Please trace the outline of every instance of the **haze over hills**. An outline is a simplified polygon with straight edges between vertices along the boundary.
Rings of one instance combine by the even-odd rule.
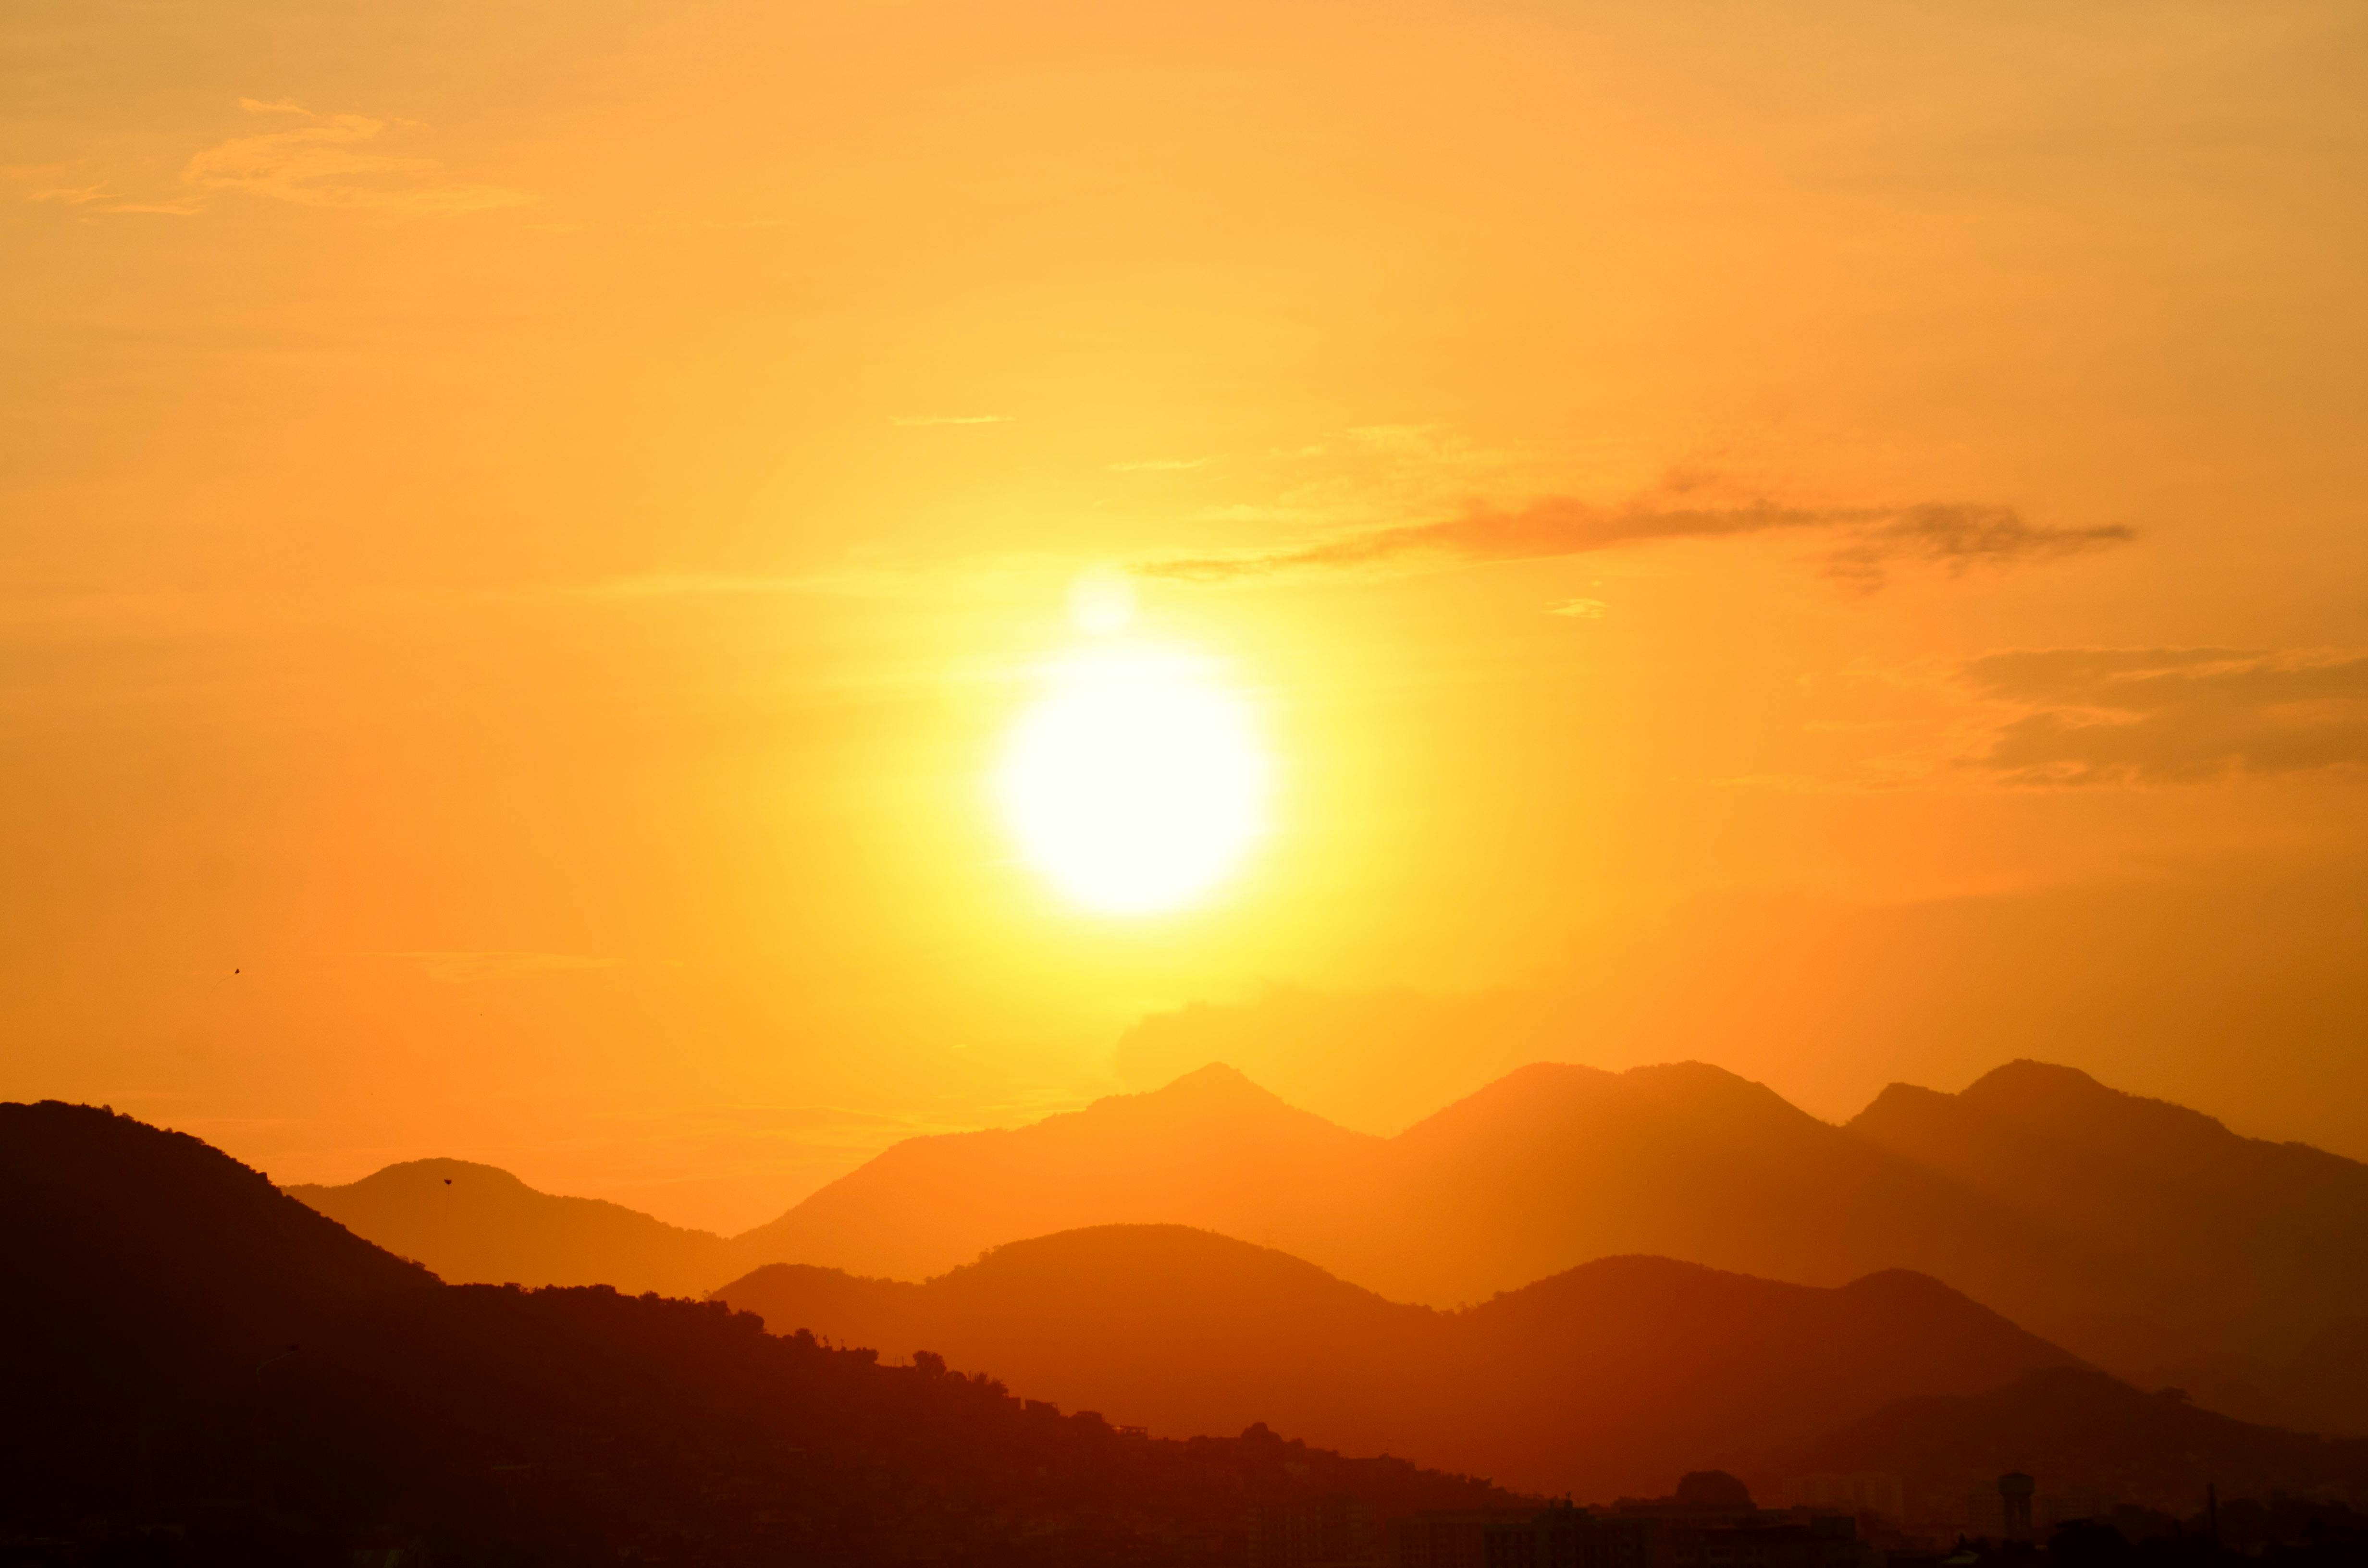
[[[2200,1114],[2117,1093],[2072,1070],[2018,1062],[1957,1096],[1896,1086],[1846,1128],[1812,1119],[1762,1086],[1699,1062],[1620,1072],[1542,1062],[1518,1072],[1389,1139],[1352,1131],[1286,1105],[1230,1069],[1212,1064],[1150,1093],[1112,1096],[1027,1127],[910,1139],[822,1189],[772,1222],[720,1244],[709,1288],[768,1262],[795,1262],[911,1280],[945,1273],[1001,1243],[1113,1222],[1182,1224],[1281,1249],[1391,1300],[1444,1307],[1488,1298],[1598,1257],[1645,1253],[1792,1283],[1833,1286],[1895,1267],[1925,1273],[2108,1368],[2150,1382],[2176,1382],[2229,1412],[2334,1430],[2368,1430],[2368,1334],[2353,1327],[2368,1312],[2368,1167],[2314,1150],[2241,1138]],[[501,1254],[492,1234],[470,1267],[484,1278],[598,1278],[598,1259],[578,1250],[556,1275],[520,1240]],[[431,1212],[371,1216],[344,1208],[373,1237],[434,1236]],[[620,1278],[655,1278],[646,1252],[622,1251],[606,1267]],[[438,1195],[413,1185],[393,1199],[431,1206]],[[707,1255],[684,1243],[685,1268]]]
[[[351,1185],[289,1187],[285,1192],[392,1252],[421,1261],[448,1281],[547,1285],[608,1284],[628,1294],[701,1295],[728,1266],[724,1240],[709,1233],[676,1227],[613,1202],[541,1193],[500,1168],[457,1160],[424,1159],[390,1165]]]
[[[1322,1261],[1338,1256],[1362,1227],[1374,1180],[1386,1169],[1387,1140],[1345,1129],[1285,1103],[1229,1067],[1212,1063],[1147,1094],[1112,1096],[1024,1127],[919,1137],[904,1141],[794,1206],[776,1221],[733,1239],[734,1256],[746,1268],[773,1260],[815,1264],[863,1274],[918,1279],[970,1261],[989,1246],[1053,1232],[1108,1223],[1175,1223],[1217,1232]]]
[[[772,1336],[722,1304],[620,1296],[611,1290],[448,1287],[274,1190],[264,1177],[197,1141],[88,1107],[0,1105],[0,1384],[9,1391],[10,1420],[0,1424],[0,1535],[13,1561],[283,1564],[431,1560],[452,1566],[620,1560],[709,1565],[789,1562],[1238,1562],[1247,1506],[1351,1496],[1382,1515],[1511,1502],[1487,1484],[1385,1460],[1348,1460],[1266,1432],[1170,1443],[1126,1436],[1093,1414],[1066,1415],[932,1361],[897,1369],[804,1338]]]
[[[2180,1341],[2260,1357],[2284,1357],[2315,1334],[2368,1311],[2368,1166],[2300,1144],[2247,1139],[2193,1109],[2113,1091],[2075,1070],[2021,1060],[1996,1070],[1956,1096],[1894,1084],[1848,1126],[1857,1138],[2069,1235],[2115,1279],[2129,1282],[2130,1305],[2158,1320],[2173,1335],[2147,1335],[2145,1322],[2066,1323],[2129,1358],[2158,1359]],[[2172,1381],[2185,1369],[2174,1362],[2158,1368]]]
[[[1390,1302],[1294,1257],[1197,1230],[1116,1225],[1016,1243],[924,1284],[857,1278],[835,1270],[770,1265],[717,1293],[781,1333],[800,1328],[900,1357],[928,1348],[1062,1402],[1085,1403],[1162,1435],[1237,1430],[1257,1420],[1346,1451],[1383,1451],[1491,1476],[1519,1488],[1593,1497],[1653,1493],[1684,1469],[1713,1463],[1772,1483],[1779,1452],[1909,1393],[1987,1392],[2034,1369],[2074,1365],[2076,1358],[1930,1279],[1903,1271],[1874,1275],[1833,1290],[1781,1284],[1654,1257],[1606,1257],[1455,1313]]]
[[[0,1429],[0,1535],[89,1555],[101,1542],[163,1541],[170,1562],[313,1564],[397,1544],[450,1564],[570,1561],[622,1551],[647,1562],[713,1564],[794,1559],[1052,1563],[1240,1562],[1248,1508],[1355,1498],[1381,1516],[1512,1502],[1485,1483],[1383,1458],[1349,1459],[1257,1426],[1237,1437],[1136,1436],[956,1372],[917,1346],[910,1367],[763,1327],[726,1304],[624,1297],[608,1290],[452,1287],[362,1242],[199,1142],[85,1107],[0,1106],[0,1368],[16,1417]],[[1659,1494],[1671,1474],[1647,1466],[1698,1442],[1767,1476],[1808,1465],[1903,1469],[1933,1484],[2032,1460],[2177,1503],[2201,1465],[2227,1484],[2368,1499],[2368,1441],[2329,1442],[2234,1422],[2114,1383],[1934,1282],[1895,1272],[1832,1290],[1778,1285],[1656,1259],[1609,1258],[1458,1314],[1390,1303],[1269,1249],[1167,1227],[1121,1227],[1022,1243],[931,1285],[882,1284],[810,1269],[768,1270],[817,1311],[904,1312],[907,1332],[985,1326],[1047,1376],[1132,1376],[1119,1395],[1175,1400],[1181,1419],[1216,1420],[1229,1374],[1290,1397],[1348,1397],[1310,1420],[1401,1420],[1400,1398],[1427,1399],[1438,1442],[1527,1471]],[[1964,1391],[1870,1403],[1904,1383]]]

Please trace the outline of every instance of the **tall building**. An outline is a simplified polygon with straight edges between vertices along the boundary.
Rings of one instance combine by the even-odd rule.
[[[1968,1534],[1975,1538],[2000,1541],[2031,1541],[2033,1538],[2032,1501],[2035,1491],[2034,1478],[2017,1471],[1999,1476],[1991,1487],[1976,1487],[1968,1497]]]

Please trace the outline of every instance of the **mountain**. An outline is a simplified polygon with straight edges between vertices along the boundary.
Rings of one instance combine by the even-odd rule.
[[[1026,1127],[906,1140],[810,1197],[770,1223],[721,1244],[608,1210],[616,1236],[519,1187],[504,1205],[500,1174],[469,1166],[489,1221],[463,1236],[477,1252],[438,1250],[453,1192],[416,1180],[393,1185],[382,1211],[305,1189],[367,1235],[472,1278],[709,1289],[774,1261],[910,1280],[946,1273],[1004,1242],[1119,1222],[1189,1225],[1282,1250],[1392,1300],[1442,1307],[1484,1300],[1595,1258],[1639,1253],[1827,1288],[1896,1267],[1935,1277],[2105,1369],[2253,1420],[2368,1432],[2368,1355],[2336,1328],[2368,1318],[2368,1167],[2314,1150],[2241,1138],[2198,1113],[2115,1092],[2072,1070],[2016,1062],[1957,1096],[1895,1085],[1845,1128],[1813,1119],[1763,1086],[1700,1062],[1609,1071],[1543,1062],[1520,1070],[1388,1139],[1351,1131],[1289,1106],[1225,1066],[1209,1065],[1152,1093],[1111,1096]]]
[[[426,1159],[393,1165],[348,1186],[290,1186],[286,1193],[389,1250],[422,1262],[450,1283],[605,1284],[627,1293],[701,1294],[726,1273],[725,1242],[711,1233],[677,1228],[616,1203],[542,1193],[499,1168],[450,1159]]]
[[[737,1262],[798,1261],[911,1279],[944,1272],[999,1243],[1100,1223],[1178,1223],[1279,1247],[1391,1298],[1440,1306],[1483,1299],[1596,1257],[1642,1252],[1802,1283],[1834,1285],[1894,1267],[1933,1274],[2011,1313],[2106,1300],[2093,1260],[2030,1217],[1795,1108],[1764,1087],[1700,1062],[1612,1072],[1545,1062],[1523,1069],[1387,1140],[1352,1132],[1287,1107],[1226,1067],[1207,1067],[1157,1092],[1110,1098],[1025,1129],[918,1139],[898,1145],[732,1245]]]
[[[0,1348],[22,1363],[24,1384],[11,1383],[12,1399],[40,1388],[83,1390],[89,1401],[62,1400],[66,1421],[80,1422],[79,1404],[180,1388],[219,1368],[244,1366],[278,1353],[324,1317],[368,1298],[432,1290],[434,1276],[361,1240],[194,1138],[157,1131],[101,1109],[51,1104],[0,1104]]]
[[[2305,1146],[2246,1138],[2192,1109],[2116,1091],[2073,1069],[2021,1060],[1996,1070],[1956,1096],[1895,1084],[1848,1126],[1857,1138],[2063,1234],[2116,1283],[2121,1314],[2047,1323],[2106,1365],[2159,1383],[2233,1382],[2253,1388],[2266,1410],[2317,1401],[2319,1416],[2368,1432],[2368,1404],[2345,1377],[2295,1364],[2296,1350],[2342,1320],[2368,1314],[2368,1166]]]
[[[717,1297],[783,1331],[800,1329],[902,1357],[925,1348],[1162,1435],[1234,1429],[1259,1421],[1324,1444],[1486,1473],[1518,1487],[1597,1497],[1665,1490],[1671,1476],[1708,1463],[1739,1468],[1911,1392],[1977,1392],[2075,1358],[1933,1280],[1893,1270],[1830,1290],[1788,1285],[1647,1256],[1605,1257],[1457,1312],[1393,1302],[1285,1254],[1177,1225],[1087,1228],[1008,1245],[924,1284],[863,1278],[810,1267],[770,1266],[726,1287]]]
[[[9,1389],[9,1420],[0,1424],[0,1534],[13,1560],[268,1564],[433,1559],[448,1568],[595,1560],[727,1565],[786,1561],[1210,1563],[1241,1560],[1248,1509],[1351,1498],[1381,1516],[1512,1502],[1489,1485],[1385,1460],[1349,1460],[1264,1431],[1176,1443],[1125,1434],[1090,1412],[1069,1415],[926,1358],[898,1368],[803,1336],[776,1337],[728,1306],[588,1290],[447,1286],[274,1190],[264,1177],[197,1142],[99,1110],[49,1103],[0,1108],[0,1387]]]
[[[1122,1222],[1187,1224],[1321,1258],[1338,1252],[1338,1226],[1364,1226],[1372,1173],[1384,1152],[1384,1142],[1290,1107],[1228,1067],[1211,1064],[1151,1093],[1111,1096],[1023,1128],[919,1137],[900,1142],[763,1226],[733,1239],[733,1257],[741,1271],[773,1260],[817,1264],[864,1274],[917,1278],[953,1267],[1002,1243],[1077,1227]]]
[[[1592,1257],[1645,1252],[1772,1278],[1828,1286],[1894,1267],[1931,1273],[2011,1313],[2083,1267],[2044,1231],[2007,1210],[1802,1112],[1765,1087],[1708,1064],[1687,1062],[1612,1072],[1553,1063],[1531,1064],[1412,1127],[1389,1142],[1383,1202],[1370,1203],[1338,1266],[1347,1276],[1409,1299],[1440,1302],[1485,1297]]]

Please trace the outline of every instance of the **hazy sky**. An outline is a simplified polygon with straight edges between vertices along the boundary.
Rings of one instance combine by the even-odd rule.
[[[1011,1120],[1224,1055],[1297,1100],[1366,1126],[1395,1126],[1521,1060],[1716,1060],[1838,1118],[1896,1077],[1952,1088],[2011,1056],[2043,1054],[2271,1134],[2368,1153],[2368,15],[2355,5],[621,4],[609,0],[165,5],[28,0],[0,23],[0,1096],[91,1098],[205,1134],[285,1180],[348,1179],[395,1157],[451,1153],[716,1227],[751,1224],[904,1131]],[[1074,908],[1017,859],[987,782],[1045,660],[1076,644],[1068,585],[1097,562],[1135,571],[1143,636],[1210,660],[1253,710],[1275,768],[1270,830],[1238,876],[1186,912],[1121,919]]]

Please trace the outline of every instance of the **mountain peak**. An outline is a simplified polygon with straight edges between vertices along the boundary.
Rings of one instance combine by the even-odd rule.
[[[1228,1063],[1212,1061],[1203,1066],[1180,1075],[1152,1093],[1159,1096],[1247,1098],[1281,1103],[1279,1097]]]
[[[545,1196],[512,1173],[500,1167],[449,1157],[429,1157],[392,1164],[349,1185],[347,1190],[368,1192],[390,1189],[428,1188],[465,1182],[472,1188]],[[283,1190],[310,1201],[310,1196],[338,1190],[324,1185],[290,1186]]]
[[[1212,1062],[1155,1088],[1103,1096],[1087,1107],[1088,1114],[1281,1114],[1321,1121],[1323,1118],[1294,1107],[1226,1062]]]
[[[2077,1068],[2029,1059],[2016,1059],[1990,1071],[1963,1091],[1962,1097],[1977,1104],[1995,1105],[2038,1096],[2059,1100],[2119,1100],[2133,1097],[2104,1085],[2089,1074]]]

